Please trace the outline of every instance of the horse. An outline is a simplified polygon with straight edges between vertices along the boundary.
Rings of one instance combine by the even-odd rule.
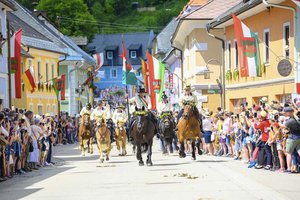
[[[174,127],[175,127],[172,114],[171,112],[163,112],[161,115],[161,119],[159,124],[159,128],[160,138],[162,142],[164,150],[163,149],[163,153],[167,153],[168,151],[167,149],[169,148],[169,152],[171,153],[173,152],[172,143],[175,136],[174,131]]]
[[[106,120],[102,118],[97,121],[97,123],[98,129],[96,133],[97,146],[99,151],[100,157],[100,162],[103,163],[104,161],[104,159],[105,157],[107,162],[109,159],[109,155],[112,148],[111,145],[111,140],[110,136],[111,136],[110,130],[109,130],[105,121]]]
[[[136,120],[133,124],[132,131],[132,136],[136,145],[137,150],[136,155],[136,157],[139,162],[139,166],[143,166],[144,162],[142,156],[142,145],[146,147],[147,153],[147,158],[146,162],[147,166],[152,166],[153,164],[151,159],[152,153],[153,138],[155,135],[155,125],[150,119],[149,121],[148,113],[149,115],[148,110],[147,112],[143,106],[142,110],[140,110],[136,109],[135,116]]]
[[[125,126],[125,122],[123,121],[118,121],[117,124],[117,126],[115,130],[116,134],[116,142],[117,148],[120,152],[119,156],[123,156],[127,155],[126,146],[127,136]]]
[[[186,140],[191,140],[192,148],[192,160],[196,160],[195,147],[195,143],[198,138],[200,138],[200,133],[201,131],[200,126],[201,124],[199,120],[199,116],[197,116],[196,111],[193,109],[197,109],[191,104],[185,104],[183,110],[183,114],[178,123],[178,130],[177,134],[178,138],[180,144],[179,157],[182,158],[186,157],[184,142]]]
[[[84,114],[82,118],[82,122],[79,128],[78,139],[79,139],[81,154],[83,156],[85,156],[85,151],[87,147],[89,153],[93,154],[93,147],[92,138],[93,136],[92,125],[90,122],[90,115],[88,114]]]

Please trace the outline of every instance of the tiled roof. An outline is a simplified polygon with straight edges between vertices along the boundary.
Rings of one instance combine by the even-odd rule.
[[[16,10],[16,9],[12,3],[10,1],[6,0],[0,0],[0,4],[1,2],[3,4],[12,10]]]
[[[196,10],[185,17],[184,19],[212,19],[218,16],[223,13],[227,10],[235,6],[241,2],[243,1],[241,0],[211,0],[206,4],[202,6]]]
[[[172,19],[166,27],[158,34],[156,38],[157,42],[157,47],[158,53],[166,53],[170,51],[171,48],[172,50],[171,43],[171,38],[175,31],[178,23],[178,22],[175,18],[173,19]]]
[[[189,5],[194,5],[199,6],[200,4],[200,6],[205,4],[205,2],[206,4],[208,0],[190,0],[188,4]]]

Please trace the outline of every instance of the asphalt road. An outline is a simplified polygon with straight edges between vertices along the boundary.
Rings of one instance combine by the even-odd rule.
[[[141,200],[146,199],[156,200],[161,199],[184,200],[188,199],[199,200],[217,200],[221,199],[256,200],[271,200],[300,199],[300,175],[296,174],[292,174],[276,173],[263,170],[249,169],[239,161],[234,161],[229,158],[221,158],[206,156],[198,156],[196,161],[192,161],[189,155],[182,160],[176,155],[168,156],[164,156],[158,151],[157,140],[154,148],[153,161],[154,166],[150,167],[145,166],[140,167],[135,157],[132,153],[130,145],[127,149],[129,155],[125,157],[120,157],[114,145],[110,161],[104,164],[100,164],[97,150],[95,150],[95,155],[88,155],[85,157],[81,157],[77,144],[54,147],[56,166],[46,167],[34,172],[24,175],[19,176],[0,184],[0,200],[13,200],[17,199],[38,200],[70,200],[101,199],[105,200],[116,199],[120,200],[127,199],[133,200],[137,199]]]

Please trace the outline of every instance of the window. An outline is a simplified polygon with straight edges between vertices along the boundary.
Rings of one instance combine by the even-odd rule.
[[[228,51],[228,70],[232,69],[231,68],[231,42],[229,41],[227,45]]]
[[[52,79],[54,79],[55,72],[54,71],[54,63],[52,63]]]
[[[117,70],[116,69],[112,69],[111,72],[111,77],[113,78],[117,78]]]
[[[46,83],[49,79],[49,63],[46,63]]]
[[[53,115],[54,115],[58,114],[56,112],[56,105],[54,104],[52,105],[52,109],[53,113],[52,111]]]
[[[284,56],[287,58],[289,58],[290,54],[290,40],[289,42],[290,36],[290,23],[288,22],[284,24],[283,31],[283,38],[284,42],[283,40]]]
[[[237,41],[234,41],[235,55],[235,68],[238,68],[238,50]]]
[[[264,62],[265,64],[269,64],[270,62],[270,47],[269,49],[270,45],[270,31],[271,30],[268,29],[264,30],[264,45],[265,43],[264,48]]]
[[[113,58],[113,51],[107,51],[106,55],[107,59],[112,60]]]
[[[41,72],[42,68],[41,70],[42,65],[41,67],[41,61],[38,61],[38,72],[37,77],[39,84],[42,80],[42,70]]]
[[[38,112],[38,113],[41,117],[44,113],[43,112],[43,105],[39,105],[37,106]]]
[[[29,70],[31,66],[32,68],[32,59],[28,59],[28,68]]]
[[[137,58],[137,52],[135,51],[130,51],[130,58]]]
[[[47,104],[47,108],[46,113],[50,113],[50,104]]]

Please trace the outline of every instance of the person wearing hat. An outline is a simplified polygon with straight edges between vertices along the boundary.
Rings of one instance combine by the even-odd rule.
[[[292,155],[295,150],[297,151],[298,155],[300,155],[300,128],[299,119],[297,120],[294,115],[294,111],[293,108],[289,107],[284,107],[283,111],[286,118],[286,120],[284,124],[280,124],[281,127],[287,129],[288,131],[288,137],[286,143],[286,154],[287,152],[286,158],[287,164],[287,168],[286,172],[291,173],[294,171],[291,171],[292,163]]]
[[[204,150],[210,155],[214,154],[213,153],[213,148],[211,138],[213,127],[213,120],[210,114],[210,112],[206,111],[204,114],[204,119],[202,121],[202,126],[203,126],[205,146]]]
[[[98,120],[102,119],[106,120],[106,112],[104,111],[103,102],[104,101],[98,101],[97,106],[93,111],[91,114],[91,120],[95,120],[96,124],[98,121]]]
[[[148,95],[146,95],[145,90],[144,88],[140,87],[138,91],[138,94],[135,99],[137,109],[141,110],[143,107],[147,110],[150,110],[151,108],[151,103]]]
[[[125,107],[121,104],[119,105],[118,105],[116,110],[114,111],[112,119],[115,124],[116,125],[117,125],[119,121],[124,122],[126,122],[128,119],[127,112],[126,114]]]
[[[93,111],[92,108],[91,104],[89,103],[87,103],[85,107],[83,107],[80,113],[81,117],[82,116],[85,114],[87,114],[91,115],[92,111]]]
[[[183,107],[187,102],[191,103],[194,107],[195,112],[199,119],[200,117],[199,111],[197,107],[198,101],[197,97],[192,92],[190,84],[189,86],[188,84],[185,88],[184,94],[181,97],[179,101],[179,103],[182,108],[178,115],[178,120],[177,120],[178,122],[181,117],[183,113]]]
[[[164,91],[162,97],[162,102],[159,102],[157,109],[158,114],[160,117],[162,113],[164,113],[168,112],[172,113],[172,106],[169,102],[168,100],[168,96],[167,96]]]
[[[255,167],[256,169],[260,169],[264,167],[265,169],[270,170],[272,166],[272,157],[271,148],[267,143],[267,142],[269,138],[270,127],[271,125],[268,119],[267,120],[268,114],[265,110],[262,110],[260,113],[260,121],[257,121],[257,119],[255,124],[254,122],[254,128],[259,131],[261,132],[261,136],[259,138],[260,142],[259,146],[260,148],[258,158],[258,163]],[[265,161],[265,155],[266,157],[266,164]]]
[[[102,107],[103,111],[105,114],[106,120],[112,119],[112,116],[110,106],[108,103],[107,99],[105,98],[103,98],[102,101]]]

